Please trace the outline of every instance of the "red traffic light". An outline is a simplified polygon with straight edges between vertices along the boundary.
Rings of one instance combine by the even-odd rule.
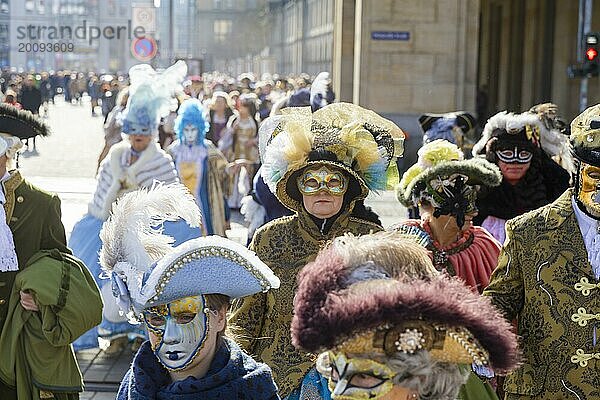
[[[594,48],[589,48],[586,52],[586,56],[588,61],[592,61],[596,59],[598,55],[598,51]]]

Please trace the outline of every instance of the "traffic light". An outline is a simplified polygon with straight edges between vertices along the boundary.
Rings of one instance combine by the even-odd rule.
[[[599,52],[600,48],[599,44],[600,35],[596,33],[590,33],[585,35],[584,40],[584,71],[585,75],[589,76],[594,77],[598,76],[600,72],[600,57]]]

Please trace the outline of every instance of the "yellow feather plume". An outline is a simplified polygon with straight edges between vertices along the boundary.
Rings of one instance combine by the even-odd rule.
[[[358,164],[358,166],[361,171],[365,171],[371,165],[379,161],[381,157],[378,150],[378,145],[374,140],[372,134],[364,128],[360,122],[356,122],[343,127],[340,133],[340,137],[343,143],[345,143],[348,149],[348,156],[350,160],[355,160]]]
[[[309,120],[308,125],[298,120],[294,120],[290,121],[287,121],[284,129],[288,133],[290,140],[290,145],[284,151],[285,157],[288,162],[288,170],[295,170],[301,168],[306,162],[313,143],[314,137],[310,129],[311,124]]]

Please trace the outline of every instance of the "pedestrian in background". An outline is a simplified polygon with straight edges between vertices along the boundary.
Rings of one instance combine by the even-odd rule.
[[[28,75],[24,81],[20,94],[20,102],[22,106],[23,110],[30,111],[33,115],[37,116],[39,113],[39,109],[42,103],[42,99],[41,92],[34,84],[34,78],[32,75]],[[29,139],[26,139],[26,145],[29,151],[35,151],[36,147],[36,138],[35,136],[32,138],[33,142],[33,150],[29,146]]]

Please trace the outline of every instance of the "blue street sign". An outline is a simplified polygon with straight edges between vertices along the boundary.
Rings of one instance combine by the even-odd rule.
[[[406,31],[371,31],[371,38],[374,40],[382,40],[403,41],[410,41],[410,32]]]

